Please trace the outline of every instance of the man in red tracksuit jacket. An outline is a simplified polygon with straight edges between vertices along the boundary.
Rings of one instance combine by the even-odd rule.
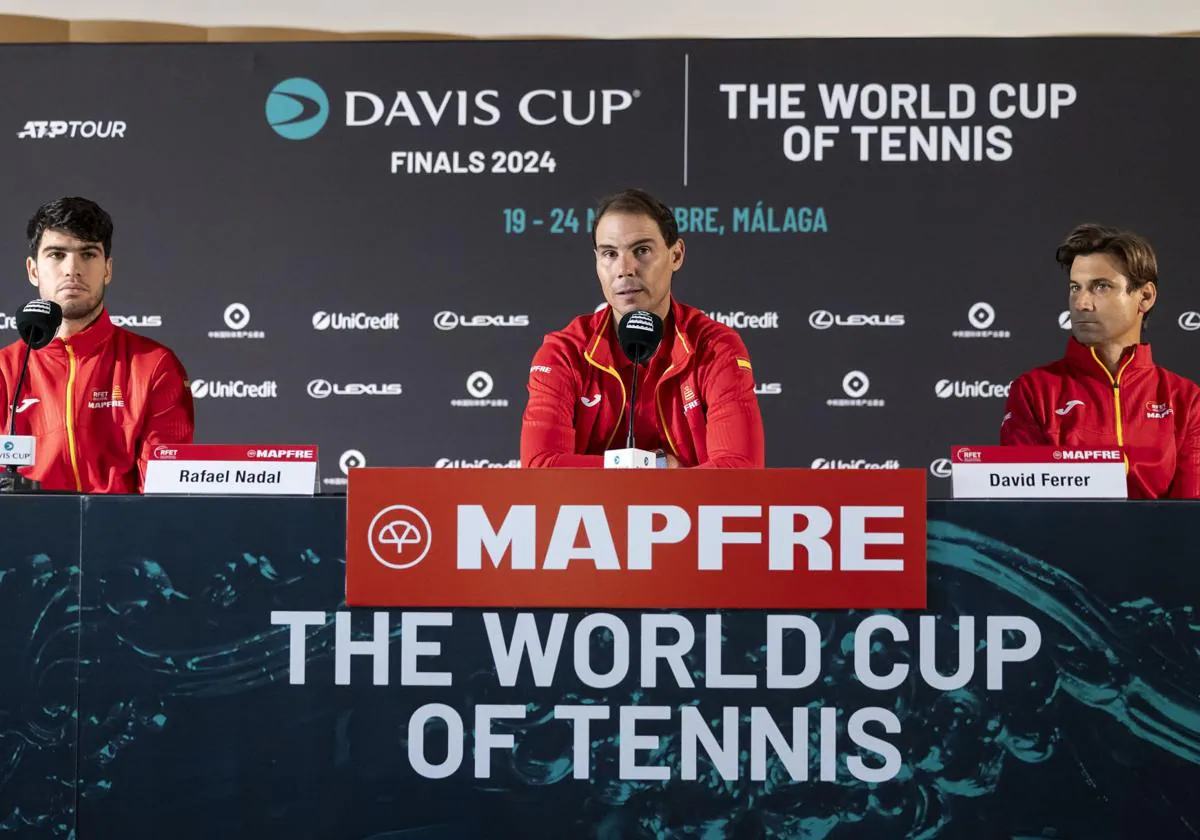
[[[1157,299],[1157,259],[1149,243],[1137,234],[1095,225],[1081,225],[1071,232],[1056,254],[1057,261],[1069,272],[1069,303],[1072,331],[1065,358],[1022,375],[1012,384],[1001,428],[1002,445],[1049,445],[1091,448],[1117,445],[1125,449],[1129,498],[1200,498],[1200,386],[1153,363],[1150,345],[1141,343],[1142,328]]]
[[[10,411],[26,345],[20,340],[0,350],[0,405],[4,405],[5,427],[15,417],[15,434],[36,437],[35,465],[19,471],[40,483],[43,489],[95,494],[141,492],[149,452],[158,444],[190,443],[193,439],[194,421],[192,398],[184,369],[174,354],[161,344],[113,325],[102,301],[112,273],[111,245],[112,220],[102,208],[87,199],[69,197],[48,203],[38,210],[27,226],[30,248],[26,271],[42,299],[53,299],[63,309],[63,321],[56,338],[48,346],[33,352],[14,416]]]
[[[607,305],[595,313],[574,319],[565,329],[547,335],[531,364],[521,438],[521,461],[523,467],[602,467],[605,450],[625,447],[628,424],[627,407],[633,367],[617,341],[616,324],[627,311],[650,310],[664,320],[663,340],[648,364],[640,366],[634,418],[637,448],[662,451],[661,467],[764,467],[764,435],[749,356],[736,331],[671,298],[671,277],[683,264],[684,248],[673,213],[664,203],[640,190],[627,190],[603,200],[597,212],[593,234],[597,271]]]

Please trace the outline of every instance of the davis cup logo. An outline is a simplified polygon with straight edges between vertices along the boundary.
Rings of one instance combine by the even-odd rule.
[[[329,113],[329,103],[327,95],[317,83],[304,78],[290,78],[279,83],[272,89],[266,100],[265,113],[268,123],[278,135],[290,140],[302,140],[310,138],[320,131],[326,123]]]
[[[420,511],[405,505],[393,505],[380,510],[371,521],[368,531],[368,542],[371,553],[378,562],[389,568],[399,570],[410,568],[420,563],[427,555],[431,545],[431,530],[428,520]]]

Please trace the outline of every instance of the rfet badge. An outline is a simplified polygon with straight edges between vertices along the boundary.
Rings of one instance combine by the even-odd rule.
[[[925,606],[925,478],[922,470],[714,470],[626,472],[590,470],[451,471],[432,469],[363,468],[350,472],[347,507],[347,602],[350,606],[629,608],[720,609],[921,608]]]

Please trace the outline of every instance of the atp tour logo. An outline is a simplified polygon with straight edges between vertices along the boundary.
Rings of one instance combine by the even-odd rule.
[[[277,84],[268,95],[265,108],[266,121],[278,135],[290,140],[302,140],[311,138],[323,128],[329,116],[329,100],[323,89],[316,83],[308,79],[296,77],[285,80]]]
[[[368,531],[368,538],[371,554],[379,563],[391,569],[402,570],[416,566],[427,556],[432,542],[431,528],[427,519],[418,509],[405,505],[393,505],[383,509],[372,519]]]

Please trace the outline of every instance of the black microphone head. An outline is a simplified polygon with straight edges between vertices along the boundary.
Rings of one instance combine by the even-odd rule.
[[[663,320],[653,313],[641,310],[635,310],[625,314],[620,320],[617,326],[618,339],[623,351],[630,360],[636,364],[644,364],[653,356],[661,341],[663,332]]]
[[[21,339],[35,350],[41,349],[50,343],[55,337],[63,319],[62,309],[57,303],[51,300],[35,299],[26,304],[15,316],[16,328]]]

